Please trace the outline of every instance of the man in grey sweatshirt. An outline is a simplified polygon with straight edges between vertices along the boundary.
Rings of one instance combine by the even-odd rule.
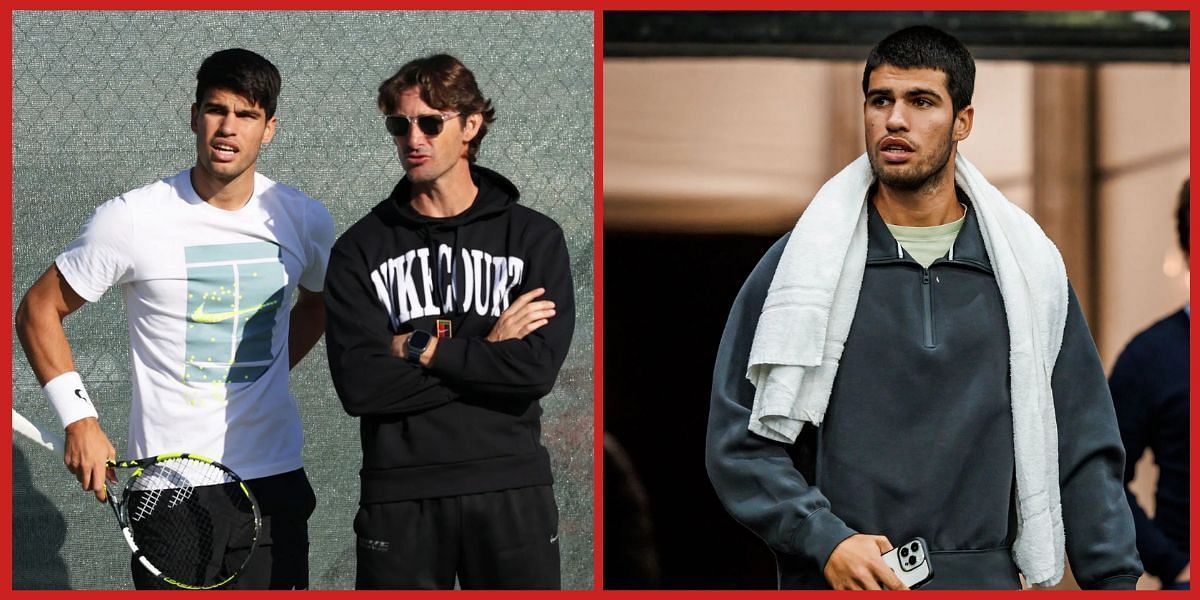
[[[1017,533],[1013,418],[1009,383],[1010,345],[1004,304],[971,200],[953,181],[957,144],[971,133],[974,61],[962,43],[944,32],[924,26],[905,29],[886,37],[869,55],[863,78],[866,148],[875,180],[868,194],[868,249],[861,291],[823,423],[804,429],[793,446],[767,439],[747,430],[755,389],[746,377],[749,354],[759,317],[788,236],[774,245],[755,268],[735,301],[719,347],[711,400],[706,457],[709,477],[728,512],[763,539],[776,554],[780,588],[897,589],[905,586],[882,560],[881,553],[921,536],[927,543],[934,576],[927,588],[1015,589],[1022,585],[1011,548]],[[1122,487],[1123,451],[1102,367],[1075,294],[1070,290],[1062,344],[1052,376],[1066,552],[1079,585],[1089,589],[1133,589],[1142,570],[1134,544],[1134,527]]]

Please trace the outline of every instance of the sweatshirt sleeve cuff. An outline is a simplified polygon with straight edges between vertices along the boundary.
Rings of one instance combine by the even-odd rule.
[[[823,573],[824,568],[834,549],[843,541],[858,532],[850,528],[838,517],[825,508],[821,508],[807,517],[798,529],[793,542],[798,554],[811,558]]]
[[[1135,590],[1139,576],[1123,575],[1106,578],[1084,589],[1097,590]]]

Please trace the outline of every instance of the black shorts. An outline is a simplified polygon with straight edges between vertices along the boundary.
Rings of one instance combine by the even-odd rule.
[[[546,485],[469,495],[361,505],[354,522],[357,544],[356,589],[453,589],[457,577],[461,589],[557,589],[561,588],[558,534],[558,512],[551,486]]]
[[[262,517],[262,525],[257,544],[240,575],[222,589],[308,589],[308,545],[307,520],[315,508],[315,495],[303,469],[289,472],[245,481],[259,506]],[[209,566],[213,571],[238,565],[246,560],[246,553],[250,552],[249,543],[235,541],[213,554],[226,566],[215,564]],[[131,558],[131,570],[135,589],[177,589],[153,576],[136,558]],[[244,537],[234,534],[234,540]]]

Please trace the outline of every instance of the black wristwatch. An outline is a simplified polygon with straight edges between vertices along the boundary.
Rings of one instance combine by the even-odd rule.
[[[405,348],[406,354],[406,359],[414,363],[419,363],[421,355],[428,347],[432,339],[432,335],[429,332],[421,330],[414,330],[410,335],[406,342]]]

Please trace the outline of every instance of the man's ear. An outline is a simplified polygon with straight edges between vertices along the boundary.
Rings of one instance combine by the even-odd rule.
[[[199,111],[199,106],[195,103],[191,104],[190,116],[190,128],[193,133],[197,132],[197,119]]]
[[[958,142],[967,138],[971,133],[973,122],[973,106],[969,105],[959,110],[955,117],[953,128],[953,141]]]
[[[474,113],[469,115],[464,126],[464,140],[469,142],[477,136],[483,123],[483,115],[480,113]]]
[[[268,144],[273,138],[276,130],[277,122],[277,116],[272,116],[267,121],[262,142],[264,144]]]

